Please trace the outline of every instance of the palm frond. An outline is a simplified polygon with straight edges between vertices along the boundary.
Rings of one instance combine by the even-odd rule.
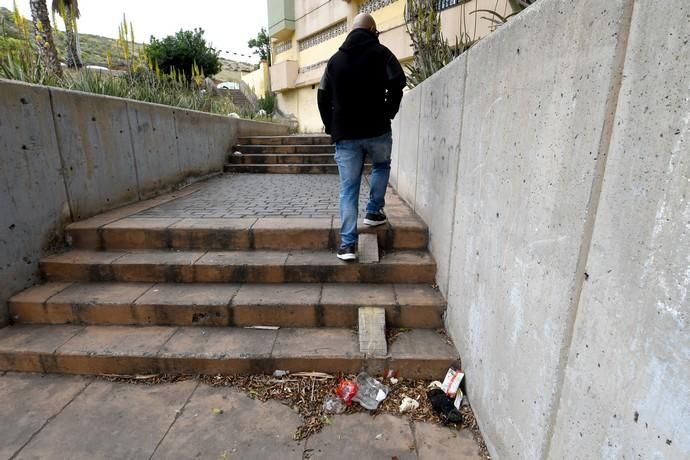
[[[52,11],[59,14],[63,19],[66,15],[65,12],[70,9],[70,14],[76,19],[80,19],[80,12],[78,2],[78,0],[53,0],[51,6]]]

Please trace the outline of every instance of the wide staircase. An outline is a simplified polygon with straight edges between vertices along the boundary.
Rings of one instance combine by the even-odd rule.
[[[459,356],[442,329],[445,300],[433,286],[436,267],[427,249],[427,227],[391,190],[387,199],[388,223],[377,228],[361,228],[359,262],[345,263],[335,257],[340,225],[336,217],[320,218],[197,218],[192,205],[186,217],[149,217],[141,214],[192,198],[210,184],[200,183],[181,191],[114,210],[68,226],[66,236],[70,246],[65,252],[45,257],[40,264],[45,283],[18,294],[9,301],[13,325],[0,330],[0,370],[89,374],[233,374],[270,373],[276,370],[356,373],[363,368],[378,374],[388,367],[407,377],[438,379]],[[243,146],[316,146],[327,151],[322,137],[243,138]],[[238,165],[262,165],[256,160]],[[300,151],[299,155],[327,155]],[[274,159],[290,153],[272,153]],[[246,155],[268,155],[264,151]]]
[[[225,172],[239,173],[243,172],[248,173],[319,174],[338,174],[338,169],[334,158],[335,146],[331,144],[330,136],[296,135],[294,136],[261,136],[238,138],[238,145],[234,146],[225,166]],[[370,171],[371,165],[365,164],[365,172]]]

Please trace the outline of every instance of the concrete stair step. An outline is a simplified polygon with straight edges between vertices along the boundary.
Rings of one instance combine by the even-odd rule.
[[[289,136],[261,136],[239,137],[238,144],[243,145],[332,145],[331,137],[327,135],[293,135]]]
[[[233,152],[238,151],[245,155],[254,154],[290,155],[319,154],[335,154],[335,146],[331,145],[320,145],[238,145],[233,147]]]
[[[203,218],[195,219],[126,217],[113,220],[103,219],[102,215],[67,226],[66,236],[72,247],[79,249],[143,249],[218,250],[279,249],[288,250],[311,249],[335,249],[339,243],[340,221],[330,217],[322,218]],[[377,233],[379,246],[384,249],[426,249],[428,240],[427,226],[400,206],[403,212],[396,214],[392,206],[388,223],[375,227],[370,227],[360,224],[359,233]]]
[[[107,281],[130,282],[237,283],[313,283],[326,282],[349,283],[433,283],[436,270],[435,262],[426,251],[393,251],[383,256],[378,263],[341,262],[331,251],[180,251],[159,250],[119,251],[102,251],[74,250],[65,253],[46,257],[40,261],[41,271],[48,281]]]
[[[224,167],[224,172],[229,173],[256,173],[279,174],[338,174],[337,165],[333,164],[267,164],[226,164]]]
[[[235,154],[229,154],[227,160],[229,164],[313,164],[335,164],[334,154],[330,153],[308,154],[278,154],[264,153],[256,154],[252,153],[239,155]]]
[[[358,308],[362,306],[374,306],[385,309],[386,324],[395,328],[443,328],[442,315],[446,304],[440,293],[428,285],[306,284],[288,284],[276,286],[256,284],[94,283],[78,283],[52,282],[29,289],[11,298],[9,302],[10,315],[14,324],[66,324],[111,325],[231,326],[328,327],[351,328],[357,326]]]
[[[230,95],[233,102],[236,106],[243,108],[253,108],[251,103],[244,94],[241,90],[227,90]]]
[[[236,328],[166,327],[48,325],[44,326],[25,326],[19,325],[0,329],[0,370],[51,373],[86,374],[123,374],[127,375],[160,373],[181,374],[241,374],[270,373],[277,369],[288,370],[292,372],[309,371],[355,373],[363,369],[380,374],[384,368],[397,369],[402,377],[435,379],[443,375],[449,366],[458,360],[457,352],[444,336],[433,330],[413,330],[401,333],[388,347],[388,356],[381,358],[368,358],[359,351],[358,336],[353,330],[332,328],[267,330]]]
[[[257,173],[280,174],[338,174],[337,164],[276,164],[272,165],[268,164],[225,164],[224,168],[224,172],[229,173]],[[368,175],[371,171],[371,164],[365,164],[363,173]]]

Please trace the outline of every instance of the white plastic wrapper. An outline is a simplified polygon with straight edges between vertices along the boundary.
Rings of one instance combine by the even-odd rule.
[[[464,375],[460,370],[451,367],[448,371],[441,386],[441,388],[450,398],[454,398],[458,391],[459,387]]]
[[[404,413],[415,410],[419,407],[419,402],[409,397],[405,396],[404,396],[401,402],[400,407],[399,409],[401,414]]]
[[[458,389],[458,391],[456,395],[453,403],[455,408],[458,410],[460,410],[460,409],[464,395],[462,391]]]

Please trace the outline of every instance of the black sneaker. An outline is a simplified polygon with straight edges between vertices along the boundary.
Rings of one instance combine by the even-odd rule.
[[[387,222],[386,216],[382,209],[377,213],[367,213],[363,221],[364,224],[370,226],[376,226],[381,225]]]
[[[345,261],[351,261],[357,259],[357,255],[355,245],[347,245],[349,246],[342,247],[338,250],[337,255],[338,258]]]

